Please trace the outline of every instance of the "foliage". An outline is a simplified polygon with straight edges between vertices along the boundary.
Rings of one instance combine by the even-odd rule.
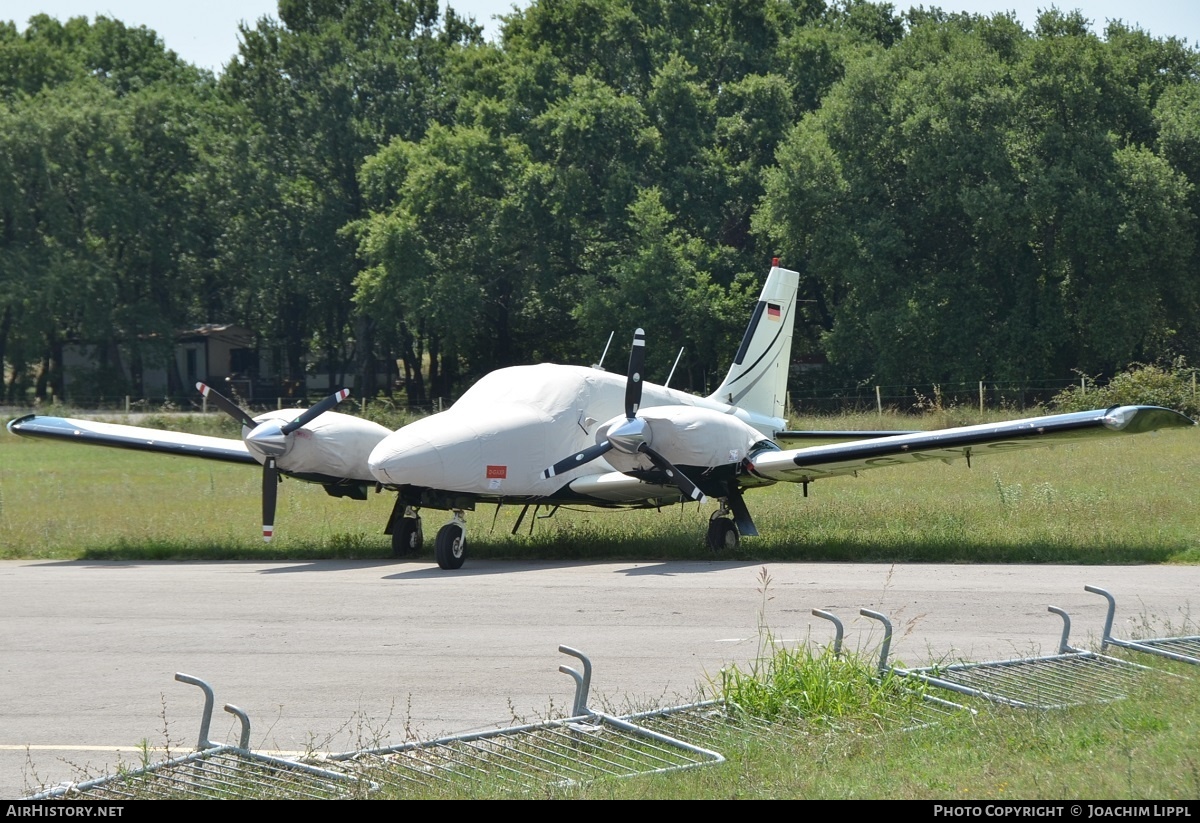
[[[1082,376],[1080,384],[1064,390],[1054,397],[1051,404],[1055,409],[1066,412],[1081,411],[1118,405],[1154,405],[1177,410],[1195,419],[1200,417],[1200,399],[1196,392],[1196,369],[1188,366],[1183,358],[1178,358],[1169,365],[1136,365],[1121,373],[1104,385],[1095,377]]]
[[[720,700],[732,715],[766,721],[830,725],[843,728],[873,726],[885,718],[911,718],[921,700],[921,690],[910,686],[890,672],[882,674],[867,657],[830,646],[816,648],[808,642],[789,646],[778,641],[768,625],[765,614],[767,603],[774,597],[770,592],[771,576],[764,566],[758,578],[762,608],[759,613],[759,655],[745,667],[733,664],[721,670],[717,679],[710,679],[707,688],[713,698]]]
[[[35,17],[25,31],[0,24],[0,354],[9,399],[63,397],[65,347],[86,345],[96,362],[95,391],[136,393],[144,370],[166,365],[175,396],[187,391],[171,353],[173,332],[200,323],[231,322],[256,330],[264,363],[285,380],[300,384],[317,362],[333,382],[416,406],[457,396],[469,380],[499,365],[550,360],[594,363],[609,333],[648,329],[648,369],[664,375],[683,350],[672,386],[704,393],[726,368],[767,261],[775,256],[802,273],[798,354],[825,355],[832,382],[921,385],[990,380],[1019,382],[1118,372],[1131,364],[1200,357],[1200,193],[1200,57],[1189,45],[1111,23],[1099,37],[1079,12],[1046,11],[1031,32],[1006,15],[979,16],[851,1],[537,0],[505,17],[500,41],[484,43],[479,25],[427,0],[286,1],[277,14],[243,26],[238,50],[218,77],[182,63],[151,31],[108,19]]]
[[[776,240],[788,259],[801,259],[824,308],[822,346],[836,368],[887,383],[950,382],[978,379],[1027,380],[1079,369],[1112,370],[1165,351],[1191,352],[1197,341],[1189,332],[1197,299],[1192,182],[1146,139],[1155,108],[1168,90],[1193,84],[1195,58],[1175,42],[1153,41],[1113,28],[1106,43],[1089,33],[1081,16],[1050,11],[1031,35],[1004,16],[916,15],[905,38],[871,60],[853,61],[816,111],[802,118],[780,147],[755,228]]]

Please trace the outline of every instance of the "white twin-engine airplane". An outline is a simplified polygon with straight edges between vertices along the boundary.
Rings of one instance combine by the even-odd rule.
[[[525,505],[514,532],[530,506],[653,507],[714,498],[718,505],[710,518],[706,541],[713,551],[735,549],[740,536],[758,535],[742,492],[781,481],[804,483],[879,467],[931,460],[948,461],[1074,440],[1194,425],[1179,412],[1152,406],[1128,406],[924,432],[790,432],[783,417],[799,275],[774,263],[729,371],[718,390],[704,398],[643,381],[645,341],[642,329],[636,331],[625,377],[595,367],[543,364],[499,369],[482,378],[448,409],[392,431],[369,421],[331,411],[350,392],[342,390],[296,416],[296,410],[273,411],[253,417],[202,383],[196,387],[243,426],[241,441],[81,420],[30,415],[8,423],[14,434],[263,466],[263,537],[272,539],[277,489],[282,476],[322,484],[331,495],[365,500],[369,486],[398,493],[386,530],[397,556],[418,552],[422,544],[421,509],[449,510],[451,518],[437,533],[435,558],[442,569],[460,569],[467,554],[465,513],[481,503]]]

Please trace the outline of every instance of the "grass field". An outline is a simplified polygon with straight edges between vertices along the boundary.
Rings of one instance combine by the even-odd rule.
[[[890,467],[811,484],[807,498],[799,485],[785,484],[748,491],[746,498],[762,537],[742,539],[737,558],[757,561],[1038,562],[1087,563],[1200,563],[1200,509],[1195,505],[1200,465],[1200,430],[1171,430],[977,459],[969,469],[963,461]],[[328,497],[320,487],[288,479],[280,490],[275,539],[268,547],[260,541],[260,474],[251,467],[20,438],[7,433],[0,436],[0,558],[239,559],[377,558],[390,556],[390,541],[382,532],[394,499],[390,493],[372,494],[366,502]],[[559,510],[550,517],[526,517],[518,534],[509,533],[521,509],[487,505],[468,515],[470,556],[493,558],[697,559],[711,556],[702,541],[711,504],[668,507],[663,510]],[[447,514],[426,509],[426,553],[432,562],[432,536]],[[870,417],[837,425],[876,428],[879,422]],[[800,421],[798,427],[828,426],[828,420]]]

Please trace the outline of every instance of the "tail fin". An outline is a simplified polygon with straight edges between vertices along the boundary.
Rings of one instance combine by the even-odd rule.
[[[753,415],[784,420],[786,413],[786,394],[799,276],[798,272],[782,268],[775,261],[754,310],[740,347],[722,384],[708,399],[737,407]]]

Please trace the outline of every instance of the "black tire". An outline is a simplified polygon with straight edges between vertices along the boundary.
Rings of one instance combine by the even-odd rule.
[[[455,570],[462,566],[466,557],[466,544],[465,531],[459,523],[449,523],[441,528],[437,534],[435,552],[439,567],[445,570]]]
[[[706,538],[707,547],[715,553],[732,552],[738,547],[740,536],[735,523],[729,519],[722,517],[710,521]]]
[[[392,553],[393,557],[403,557],[419,555],[423,547],[423,533],[421,517],[405,517],[400,519],[400,525],[391,536]]]

